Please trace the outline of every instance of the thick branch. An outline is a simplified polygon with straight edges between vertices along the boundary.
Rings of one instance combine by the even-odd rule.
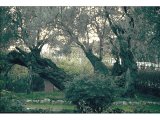
[[[42,78],[50,80],[51,83],[59,89],[62,90],[65,88],[65,82],[68,81],[69,77],[63,70],[57,67],[55,63],[48,59],[44,58],[42,58],[39,56],[34,55],[34,50],[29,53],[26,52],[20,49],[18,49],[22,52],[12,51],[9,53],[7,58],[8,62],[12,63],[13,64],[17,64],[30,68],[28,67],[32,66],[33,73],[34,72],[40,75],[41,78],[42,76]]]

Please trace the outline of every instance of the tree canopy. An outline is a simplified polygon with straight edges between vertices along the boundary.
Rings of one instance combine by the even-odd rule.
[[[1,15],[0,17],[1,21],[1,46],[6,45],[5,50],[9,53],[6,59],[9,64],[18,64],[29,68],[32,67],[33,71],[37,73],[42,77],[50,79],[53,84],[60,89],[64,89],[66,87],[62,83],[67,81],[65,78],[67,73],[56,65],[55,61],[44,58],[43,59],[42,50],[45,46],[52,48],[51,52],[58,56],[69,55],[73,52],[73,47],[81,50],[90,63],[93,68],[94,72],[106,75],[123,76],[127,77],[130,72],[131,83],[126,82],[126,88],[131,85],[133,85],[136,79],[137,69],[137,61],[146,61],[158,63],[160,54],[159,49],[159,7],[88,7],[68,7],[65,6],[61,7],[0,7]],[[116,63],[111,72],[109,67],[106,63],[107,55],[115,59]],[[8,50],[11,46],[15,47],[13,51]]]

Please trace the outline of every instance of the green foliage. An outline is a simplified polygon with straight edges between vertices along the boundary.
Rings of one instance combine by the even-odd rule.
[[[16,7],[0,7],[0,21],[1,19],[0,26],[1,26],[0,31],[1,36],[0,39],[1,42],[5,43],[12,39],[18,38],[19,37],[18,33],[19,34],[18,28],[20,24],[20,20],[18,19],[20,19],[18,13],[18,9],[17,11]]]
[[[14,76],[10,77],[7,81],[6,79],[5,81],[7,85],[7,89],[11,91],[13,91],[19,93],[25,93],[27,91],[28,85],[28,78],[29,80],[28,76],[24,76],[26,75],[18,77]],[[37,75],[33,75],[32,77],[32,81],[31,86],[30,85],[32,91],[40,91],[44,90],[44,80],[38,76]]]
[[[19,92],[17,93],[22,92],[20,93],[26,92],[28,87],[29,73],[27,68],[17,65],[14,65],[10,71],[9,72],[7,77],[3,76],[0,76],[1,81],[0,82],[0,87],[2,87],[4,88],[5,85],[5,89],[9,90],[10,91]],[[44,90],[44,80],[41,78],[36,74],[32,73],[32,81],[31,86],[30,86],[33,91],[40,91]]]
[[[134,97],[135,92],[135,88],[134,85],[135,87],[134,83],[135,85],[134,80],[135,79],[137,78],[132,77],[133,72],[132,74],[130,70],[131,69],[127,69],[126,73],[125,74],[125,81],[126,79],[125,87],[124,91],[125,90],[124,92],[124,96],[130,97]]]
[[[10,90],[8,91],[21,92],[25,92],[27,87],[27,83],[26,85],[28,77],[28,72],[27,68],[17,65],[14,65],[8,73],[7,76],[0,76],[2,77],[4,82],[5,82],[5,89]]]
[[[98,113],[103,112],[103,110],[111,104],[113,100],[114,95],[114,91],[112,81],[111,83],[111,78],[97,75],[93,75],[91,76],[84,76],[77,78],[67,86],[66,93],[66,98],[71,101],[72,101],[72,103],[76,105],[79,111],[84,113],[89,112],[93,112]]]
[[[5,58],[6,58],[6,53],[1,51],[0,52],[0,74],[5,72],[7,68],[8,65]]]
[[[24,111],[24,107],[21,101],[17,100],[15,95],[12,93],[8,91],[2,90],[0,93],[0,112],[3,113],[14,113],[23,112]]]
[[[13,79],[12,77],[11,81],[11,85],[13,87],[9,90],[16,92],[26,92],[27,88],[27,82],[28,78],[25,76],[23,77],[22,77],[18,79]]]
[[[145,71],[139,71],[138,75],[138,79],[136,83],[136,87],[138,91],[149,94],[153,95],[160,96],[160,72],[158,71],[153,71],[147,70],[149,71],[145,70],[147,71],[143,70]]]
[[[156,82],[159,83],[160,82],[160,78],[159,80],[160,76],[160,72],[158,71],[153,71],[147,70],[149,71],[145,70],[142,70],[144,71],[139,71],[138,77],[140,80],[149,81],[153,81],[155,84]]]
[[[69,58],[72,60],[61,60],[56,64],[58,64],[60,68],[64,69],[68,74],[75,76],[82,74],[89,73],[87,74],[93,73],[93,69],[89,62],[84,59],[81,60],[84,61],[80,64],[78,59],[74,58]]]
[[[5,88],[5,84],[4,80],[0,80],[0,90],[4,89]]]
[[[136,105],[138,106],[133,106],[133,109],[134,113],[149,113],[150,111],[145,109],[145,105]]]
[[[35,74],[33,75],[32,76],[32,87],[31,87],[33,91],[43,91],[45,86],[44,85],[44,80],[37,75]]]

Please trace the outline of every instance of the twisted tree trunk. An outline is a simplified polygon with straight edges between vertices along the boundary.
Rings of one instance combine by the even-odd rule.
[[[114,24],[113,23],[110,16],[108,12],[106,10],[106,17],[108,18],[109,24],[113,33],[117,36],[118,43],[120,48],[119,55],[120,59],[121,57],[122,65],[122,72],[125,77],[125,95],[128,96],[133,97],[135,92],[135,85],[137,74],[137,65],[132,52],[131,45],[131,40],[133,40],[133,36],[130,34],[133,32],[134,26],[134,20],[132,16],[128,13],[128,8],[126,7],[124,7],[124,12],[126,16],[129,20],[129,29],[127,29],[121,28],[121,27]]]
[[[85,52],[85,54],[88,59],[91,63],[93,67],[95,72],[105,75],[107,75],[109,72],[107,67],[101,60],[101,59],[94,55],[93,52],[89,51]]]
[[[108,75],[109,73],[108,67],[103,63],[101,57],[100,58],[95,55],[94,54],[92,50],[92,48],[87,48],[77,39],[79,38],[74,38],[76,39],[76,43],[80,46],[83,51],[85,55],[88,59],[92,65],[94,69],[95,72],[105,75]]]
[[[24,66],[28,68],[32,67],[32,71],[38,74],[39,74],[39,76],[50,81],[54,86],[61,90],[64,90],[65,86],[65,82],[67,82],[69,78],[69,76],[53,62],[50,60],[46,58],[42,58],[40,55],[40,50],[37,48],[31,49],[31,52],[28,53],[24,51],[17,47],[16,48],[17,50],[12,51],[8,54],[7,59],[8,62],[14,64],[16,64]]]

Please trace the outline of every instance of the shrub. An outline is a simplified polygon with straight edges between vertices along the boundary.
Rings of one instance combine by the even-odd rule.
[[[15,80],[13,76],[11,79],[10,77],[11,81],[12,88],[8,90],[10,90],[18,93],[23,93],[27,91],[28,87],[28,78],[29,80],[28,76],[22,76],[19,78],[15,78]],[[37,75],[35,74],[33,74],[32,77],[31,86],[30,86],[32,91],[43,91],[44,89],[44,80]]]
[[[21,77],[17,79],[15,79],[11,78],[12,83],[11,83],[12,85],[12,89],[9,90],[13,91],[17,93],[26,92],[27,88],[27,80],[28,78],[24,76],[25,77]]]
[[[146,105],[141,104],[139,105],[133,106],[133,112],[136,113],[152,113],[150,112],[152,111],[148,110],[145,109]]]
[[[44,83],[44,79],[42,79],[39,75],[35,74],[33,74],[32,77],[32,91],[43,91],[45,86]]]
[[[152,94],[150,95],[160,96],[160,72],[158,71],[144,70],[142,71],[143,70],[139,71],[138,75],[138,79],[136,83],[136,87],[138,91],[145,93]]]
[[[23,112],[25,110],[21,101],[17,100],[15,95],[12,93],[8,91],[2,90],[0,93],[0,112],[3,113],[16,113]]]
[[[67,99],[71,101],[72,103],[76,105],[79,112],[85,113],[89,112],[98,113],[104,112],[102,111],[104,110],[112,103],[113,99],[114,95],[113,97],[114,90],[112,85],[111,78],[107,77],[106,77],[95,75],[91,76],[83,76],[75,79],[73,82],[69,83],[67,87],[66,86],[66,90],[65,94]]]
[[[5,84],[4,80],[0,80],[0,90],[4,89],[5,88]]]

